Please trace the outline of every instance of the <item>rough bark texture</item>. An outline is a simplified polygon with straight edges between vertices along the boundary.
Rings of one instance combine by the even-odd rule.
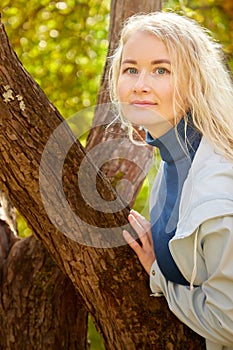
[[[34,236],[24,239],[19,239],[15,234],[16,223],[15,222],[15,211],[11,204],[4,194],[1,191],[0,200],[0,310],[0,349],[5,350],[61,349],[72,350],[84,350],[88,348],[87,335],[87,320],[88,314],[82,299],[75,290],[73,285],[68,277],[63,274],[52,259],[50,255],[40,242]],[[14,231],[10,230],[14,227]]]
[[[14,350],[51,349],[83,350],[87,348],[87,312],[82,299],[75,291],[69,279],[63,274],[62,274],[41,243],[31,236],[14,244],[3,267],[0,289],[1,294],[0,311],[0,349]]]
[[[69,278],[83,299],[86,307],[93,317],[96,325],[103,337],[106,349],[205,349],[203,340],[182,324],[170,313],[163,298],[151,298],[148,283],[148,278],[132,251],[127,246],[123,245],[122,228],[127,222],[128,208],[114,191],[103,174],[97,171],[95,188],[84,187],[85,192],[91,195],[96,188],[101,198],[111,204],[117,198],[120,209],[113,212],[102,211],[92,207],[83,197],[78,176],[83,173],[87,185],[96,169],[79,143],[75,139],[57,110],[52,105],[38,86],[23,68],[10,47],[2,25],[0,31],[0,165],[0,183],[2,188],[9,196],[12,202],[28,222],[37,238],[42,242],[59,267]],[[2,304],[5,296],[9,303],[10,298],[6,290],[13,280],[8,277],[9,269],[14,262],[13,248],[16,248],[15,260],[30,256],[32,237],[24,241],[14,244],[8,257],[3,276],[7,282],[2,284]],[[21,288],[17,279],[16,298],[24,298],[23,305],[29,296],[28,281],[21,280]],[[112,18],[117,15],[114,10],[118,3],[127,8],[130,2],[113,1]],[[31,266],[39,271],[38,278],[34,285],[41,289],[39,261]],[[57,164],[63,160],[64,152],[66,155],[62,172],[62,186]],[[41,325],[42,310],[39,311],[39,319],[32,314],[33,322]],[[56,286],[56,275],[48,272],[46,274],[48,280],[52,279]],[[50,149],[43,153],[47,141],[52,139],[53,143]],[[89,172],[80,169],[84,160],[89,166]],[[14,312],[16,320],[20,317],[16,309]],[[134,9],[139,1],[131,3]],[[46,322],[51,322],[51,312]],[[73,145],[67,153],[67,145]],[[24,296],[23,291],[24,284],[26,289]],[[67,202],[71,210],[67,210]],[[22,309],[27,312],[26,305]],[[4,326],[7,333],[6,320]],[[46,201],[46,211],[43,205]],[[39,296],[37,302],[42,302]],[[46,334],[45,328],[42,335]],[[41,268],[46,268],[46,264]]]

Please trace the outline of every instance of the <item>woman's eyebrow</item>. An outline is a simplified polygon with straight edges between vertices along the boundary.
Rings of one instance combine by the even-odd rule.
[[[151,63],[152,65],[164,63],[171,64],[170,60],[166,59],[156,59],[158,60],[153,60]],[[136,65],[137,63],[137,61],[132,59],[124,59],[126,60],[122,61],[122,64],[132,64]]]
[[[166,59],[157,59],[159,60],[154,60],[150,63],[153,64],[159,64],[164,63],[171,64],[170,60]]]
[[[122,61],[122,64],[137,64],[137,61],[130,59],[124,59],[126,60]]]

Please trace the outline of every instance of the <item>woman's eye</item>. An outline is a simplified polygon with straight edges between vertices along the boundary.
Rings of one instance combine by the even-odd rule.
[[[127,68],[125,71],[130,74],[137,74],[137,72],[138,72],[136,68]]]
[[[169,72],[168,71],[166,68],[159,67],[161,68],[157,68],[155,72],[156,74],[160,75],[164,75]]]

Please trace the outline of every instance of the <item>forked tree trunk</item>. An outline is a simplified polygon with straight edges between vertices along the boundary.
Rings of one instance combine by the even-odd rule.
[[[34,234],[43,244],[58,266],[70,280],[81,297],[75,296],[70,284],[65,291],[65,281],[51,261],[41,245],[32,238],[14,243],[10,250],[3,268],[3,282],[1,286],[1,302],[0,311],[1,317],[6,310],[10,310],[9,302],[12,298],[14,302],[7,320],[3,324],[3,332],[7,333],[5,344],[9,344],[10,335],[17,333],[17,326],[23,332],[25,318],[31,317],[30,321],[35,323],[36,330],[27,337],[31,340],[36,333],[37,348],[52,349],[66,349],[57,345],[57,335],[51,332],[48,344],[40,343],[46,335],[54,317],[59,319],[56,325],[59,331],[69,318],[69,306],[65,316],[63,304],[70,296],[72,305],[82,298],[104,340],[107,349],[204,349],[203,339],[198,336],[177,320],[170,312],[164,299],[151,298],[148,283],[148,278],[133,252],[125,245],[122,236],[122,229],[127,223],[129,208],[127,200],[120,198],[102,172],[98,170],[91,160],[97,155],[92,152],[101,141],[107,156],[112,144],[120,150],[125,137],[117,136],[116,143],[112,133],[110,143],[106,142],[106,133],[99,138],[94,132],[89,138],[89,147],[86,152],[74,137],[59,113],[52,105],[38,86],[23,68],[9,45],[3,26],[0,29],[0,179],[1,187],[9,196],[13,204],[26,219]],[[132,13],[140,11],[152,10],[153,1],[112,1],[111,23],[121,23],[117,15],[121,9],[121,19],[131,13],[128,9],[132,5]],[[123,164],[123,171],[126,179],[137,178],[133,188],[132,202],[141,180],[139,167],[127,167]],[[147,164],[150,153],[139,152],[137,147],[131,146],[129,153],[137,155],[137,163],[144,168]],[[70,328],[70,338],[75,337],[75,330],[79,328],[79,313],[75,318],[75,312],[71,315],[75,326]],[[32,306],[29,290],[35,295],[38,293],[38,299],[34,297]],[[6,349],[25,349],[15,343],[14,347],[6,347]],[[51,298],[51,310],[44,299]],[[41,306],[36,314],[36,302]],[[19,298],[22,309],[17,308]],[[27,261],[31,262],[29,273]],[[55,304],[49,293],[53,293]],[[48,313],[42,308],[47,305]],[[40,317],[45,317],[43,325]],[[104,116],[100,123],[107,120]],[[112,33],[116,30],[112,24]]]

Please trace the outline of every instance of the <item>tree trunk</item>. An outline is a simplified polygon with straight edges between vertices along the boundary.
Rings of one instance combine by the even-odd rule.
[[[59,267],[69,278],[83,299],[97,326],[103,337],[106,349],[204,349],[204,341],[181,323],[170,312],[164,299],[151,298],[148,283],[148,278],[133,252],[124,243],[122,236],[122,228],[128,227],[127,218],[130,201],[126,198],[121,198],[104,175],[92,161],[94,145],[100,144],[96,141],[85,151],[74,137],[59,113],[49,101],[39,87],[19,63],[9,44],[2,25],[0,31],[0,116],[1,120],[0,147],[0,185],[8,194],[13,204],[26,219],[34,234],[44,245]],[[19,266],[26,270],[27,266],[19,261],[31,255],[31,238],[20,242],[15,243],[11,249],[3,275],[7,284],[2,283],[2,300],[10,300],[7,289],[12,279],[6,276],[15,259]],[[30,279],[26,281],[23,277],[16,280],[16,299],[23,296],[23,311],[27,310],[26,302],[29,297]],[[40,279],[40,259],[32,265],[32,269],[38,269],[38,279],[32,282],[36,288],[41,288]],[[50,270],[45,263],[41,268],[46,268],[46,279],[57,285],[56,274],[50,274]],[[110,143],[100,141],[108,147],[113,142],[115,150],[124,142],[124,138],[120,137],[115,141],[113,136]],[[37,327],[41,327],[42,308],[37,318],[36,312],[32,317]],[[41,330],[45,336],[51,320],[52,314],[49,309],[45,327]],[[13,308],[13,318],[22,322],[22,315],[17,314],[17,310]],[[144,152],[138,152],[138,161],[144,163]],[[113,1],[111,18],[114,19],[114,9],[120,1]],[[130,1],[122,3],[121,10],[128,9]],[[135,10],[142,1],[134,1],[131,5]],[[40,292],[36,302],[41,303]],[[64,316],[61,322],[63,326],[66,321]],[[137,186],[132,189],[134,197]]]
[[[1,297],[0,302],[0,349],[7,350],[19,350],[50,349],[84,350],[88,348],[87,337],[87,318],[88,314],[83,301],[79,294],[75,292],[75,290],[69,278],[62,273],[41,243],[33,236],[22,240],[17,237],[10,228],[15,228],[14,210],[4,194],[1,192],[0,231],[0,293]]]

